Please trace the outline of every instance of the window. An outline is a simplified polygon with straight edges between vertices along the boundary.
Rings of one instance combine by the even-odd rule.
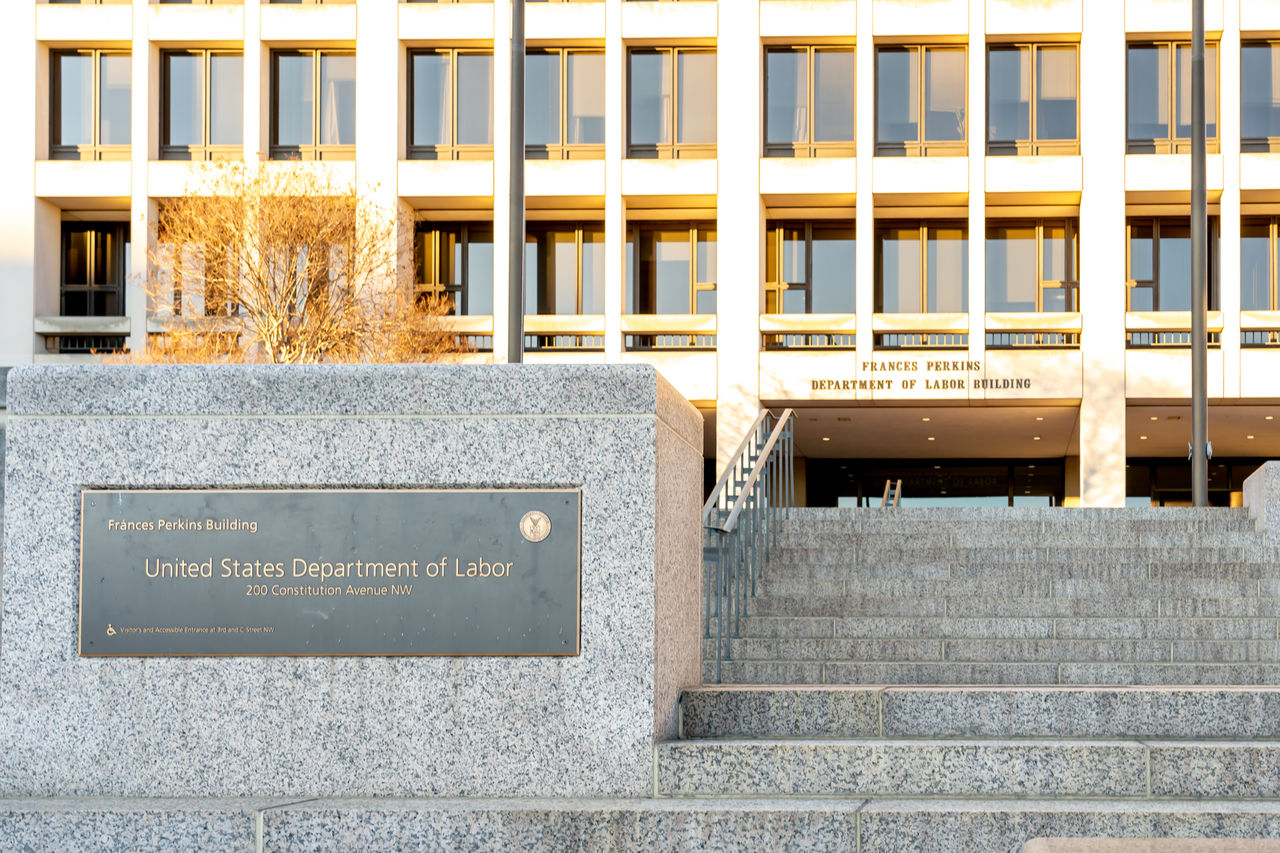
[[[854,52],[852,48],[797,47],[793,48],[771,48],[765,51],[765,155],[786,157],[849,156],[854,155]]]
[[[271,131],[271,158],[276,159],[353,159],[355,140],[355,54],[350,52],[319,50],[289,50],[272,52]]]
[[[493,311],[493,227],[488,223],[422,223],[418,224],[415,233],[416,292],[420,294],[452,298],[451,315],[491,315]]]
[[[819,221],[808,222],[769,222],[766,235],[766,313],[838,314],[855,312],[855,244],[853,223],[848,221]]]
[[[1248,43],[1242,46],[1241,63],[1241,151],[1280,151],[1280,43]]]
[[[986,254],[986,310],[990,312],[1071,312],[1079,310],[1078,291],[1078,251],[1077,224],[1075,220],[1058,220],[1014,222],[988,220]]]
[[[1241,222],[1241,310],[1280,310],[1280,304],[1277,300],[1277,230],[1280,219],[1273,217],[1246,217]]]
[[[161,132],[160,155],[162,159],[217,160],[241,156],[243,140],[243,57],[241,53],[198,50],[194,51],[167,51],[162,54],[161,73]]]
[[[50,159],[93,160],[124,160],[130,157],[131,123],[131,57],[129,53],[97,50],[51,51]]]
[[[122,316],[124,312],[124,287],[128,272],[129,226],[123,223],[97,223],[63,222],[62,229],[61,271],[61,314],[65,316]]]
[[[566,225],[538,224],[529,226],[525,249],[525,313],[542,315],[604,314],[604,289],[605,269],[604,230],[602,225]]]
[[[493,57],[491,51],[479,51],[442,49],[410,52],[408,156],[413,159],[465,160],[470,159],[493,159]]]
[[[715,51],[688,49],[636,49],[629,52],[628,95],[628,157],[637,158],[713,158],[715,154],[716,132],[716,55]]]
[[[1189,152],[1191,132],[1191,50],[1190,43],[1129,43],[1127,64],[1128,153],[1154,153]],[[1218,151],[1217,134],[1217,44],[1205,44],[1205,103],[1207,151]]]
[[[631,227],[628,239],[628,260],[626,286],[626,314],[716,314],[716,232],[714,228],[696,224],[663,223]]]
[[[1127,223],[1128,239],[1128,311],[1191,310],[1191,250],[1189,218],[1161,217],[1157,218],[1130,218]],[[1217,310],[1216,258],[1217,254],[1216,217],[1209,217],[1209,309]]]
[[[877,228],[875,257],[877,285],[875,308],[876,313],[940,313],[968,311],[968,254],[966,225],[954,222],[933,223],[889,223]]]
[[[877,120],[877,155],[907,156],[964,155],[967,137],[966,118],[967,65],[965,47],[912,47],[881,47],[876,52]]]
[[[605,69],[604,54],[598,51],[552,50],[526,53],[526,104],[525,111],[526,133],[526,157],[534,159],[601,159],[604,154],[604,125]]]
[[[1076,45],[999,45],[988,50],[988,155],[1024,154],[1078,154],[1078,51]]]

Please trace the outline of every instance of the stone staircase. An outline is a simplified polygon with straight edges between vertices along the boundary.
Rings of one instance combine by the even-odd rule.
[[[792,509],[780,529],[778,547],[721,671],[723,683],[790,684],[1280,684],[1280,549],[1265,543],[1244,509],[900,509]],[[715,681],[715,661],[707,659],[703,679]]]

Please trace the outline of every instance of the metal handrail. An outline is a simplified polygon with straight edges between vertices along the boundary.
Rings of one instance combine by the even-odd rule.
[[[703,509],[705,586],[706,590],[704,640],[713,639],[712,623],[715,619],[716,683],[721,682],[723,661],[731,659],[731,641],[740,635],[740,623],[748,598],[756,595],[756,588],[777,541],[781,509],[794,503],[794,410],[786,409],[779,417],[766,410],[759,415],[728,465]]]

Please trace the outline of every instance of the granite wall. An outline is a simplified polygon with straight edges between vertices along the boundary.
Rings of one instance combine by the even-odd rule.
[[[16,368],[9,376],[8,497],[0,654],[0,796],[233,797],[641,796],[653,791],[653,742],[674,735],[677,691],[699,683],[701,588],[699,508],[702,476],[702,417],[651,368],[643,366],[440,366],[213,367],[41,366]],[[77,653],[79,495],[81,488],[388,487],[576,487],[582,490],[582,654],[564,658],[305,657],[81,658]]]

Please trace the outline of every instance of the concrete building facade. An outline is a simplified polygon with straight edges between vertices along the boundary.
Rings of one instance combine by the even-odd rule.
[[[761,407],[794,407],[809,503],[870,501],[888,477],[904,477],[907,497],[1107,506],[1188,499],[1189,402],[1189,0],[602,0],[528,3],[526,322],[527,361],[652,363],[707,415],[706,457],[727,459]],[[328,170],[397,210],[417,252],[415,287],[454,298],[457,328],[477,345],[469,360],[501,360],[507,347],[510,8],[503,2],[21,2],[9,6],[3,40],[13,129],[0,137],[7,191],[0,206],[0,365],[90,359],[89,350],[143,347],[168,321],[140,284],[157,200],[183,193],[204,160],[241,159],[273,168]],[[1280,453],[1280,262],[1280,1],[1210,0],[1207,4],[1211,294],[1209,374],[1212,499],[1229,503],[1258,462]]]

